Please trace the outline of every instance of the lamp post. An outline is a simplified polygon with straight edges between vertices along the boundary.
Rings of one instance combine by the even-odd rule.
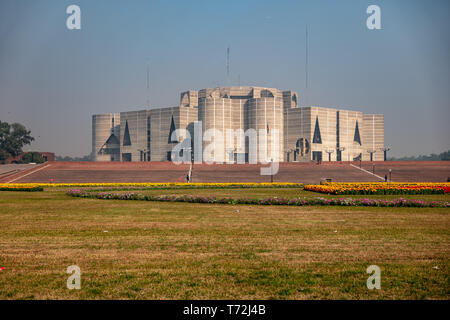
[[[272,172],[273,168],[273,158],[271,158],[271,183],[273,183],[273,170]]]
[[[392,171],[393,170],[389,169],[389,182],[392,182],[391,175]]]
[[[329,158],[328,156],[329,162],[331,162],[331,154],[335,152],[334,151],[333,149],[328,149],[327,148],[326,153],[328,153]]]
[[[374,149],[367,149],[369,150],[365,150],[370,154],[370,161],[373,162],[373,154],[377,151]]]
[[[145,149],[138,149],[138,150],[140,153],[140,160],[141,162],[143,161],[147,161],[145,160],[146,156],[145,156],[147,151],[149,150]]]
[[[337,154],[339,155],[338,157],[340,162],[342,162],[342,152],[345,151],[345,147],[337,147]]]
[[[289,160],[288,158],[289,161],[287,162],[293,162],[297,160],[295,156],[296,150],[297,149],[289,149],[288,152],[288,156]],[[292,154],[292,161],[290,155]]]
[[[381,151],[385,152],[384,153],[384,161],[387,161],[387,152],[391,150],[390,149],[389,147],[383,147],[382,149],[381,147]]]
[[[230,148],[226,149],[228,155],[228,159],[230,163],[231,162],[234,163],[234,159],[235,149],[233,148]]]
[[[190,167],[188,174],[189,180],[188,182],[191,183],[192,181],[193,170],[194,162],[194,156],[192,152],[192,147],[188,147],[184,150],[189,151],[191,160]]]
[[[299,161],[298,159],[298,155],[299,153],[297,149],[291,149],[291,151],[293,155],[293,161],[299,162],[297,161]]]

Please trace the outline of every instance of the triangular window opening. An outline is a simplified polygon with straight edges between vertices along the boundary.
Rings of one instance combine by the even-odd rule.
[[[172,138],[173,131],[174,133],[176,129],[174,121],[173,115],[172,115],[170,128],[168,140],[168,143],[178,143],[178,136],[177,138],[176,134],[173,140]]]
[[[316,116],[315,131],[314,129],[313,143],[322,144],[320,129],[319,127],[318,116]]]
[[[356,121],[355,133],[354,134],[354,140],[352,141],[359,143],[357,144],[361,145],[361,142],[359,130],[358,121]]]
[[[124,134],[123,142],[123,146],[131,146],[130,134],[129,133],[128,122],[126,121],[125,129]]]
[[[117,138],[114,134],[115,133],[112,133],[106,142],[105,145],[118,145],[120,144],[118,139]]]

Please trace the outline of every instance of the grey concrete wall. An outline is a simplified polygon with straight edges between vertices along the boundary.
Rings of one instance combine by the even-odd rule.
[[[242,155],[249,152],[248,145],[239,143],[245,138],[241,136],[228,136],[227,131],[240,129],[242,133],[250,129],[257,130],[269,130],[268,145],[264,153],[268,155],[266,159],[260,159],[260,155],[256,161],[271,160],[271,130],[277,129],[279,133],[279,151],[274,160],[285,161],[313,161],[313,152],[322,152],[322,161],[328,161],[328,150],[331,154],[331,161],[336,161],[338,157],[338,148],[341,148],[341,161],[351,161],[361,153],[363,160],[370,160],[369,150],[375,150],[374,160],[378,161],[383,160],[384,134],[384,115],[364,115],[360,112],[335,108],[311,107],[299,107],[299,95],[292,91],[282,91],[272,88],[243,86],[237,87],[208,88],[197,91],[190,90],[180,94],[180,106],[128,112],[117,114],[94,115],[92,119],[92,153],[96,161],[110,161],[110,155],[102,155],[97,152],[108,138],[111,132],[111,121],[113,116],[117,125],[114,131],[116,136],[120,138],[120,158],[129,153],[132,161],[166,161],[169,153],[177,143],[168,141],[172,117],[174,118],[175,129],[188,129],[193,137],[193,129],[195,121],[202,121],[202,134],[211,129],[218,129],[222,135],[222,140],[202,143],[203,150],[212,143],[216,149],[212,151],[213,159],[218,162],[234,161],[235,153]],[[314,143],[313,139],[316,119],[318,119],[322,143]],[[127,121],[131,143],[130,147],[122,145]],[[361,143],[354,141],[356,123],[358,123]],[[178,137],[178,142],[182,142],[185,137],[182,132]],[[339,126],[339,139],[337,131]]]
[[[375,114],[371,115],[365,114],[363,117],[363,148],[365,152],[363,154],[363,160],[366,161],[370,160],[370,153],[367,151],[376,151],[373,154],[373,161],[384,161],[384,153],[382,149],[384,148],[384,116],[379,114]]]
[[[116,136],[119,137],[120,131],[120,114],[108,113],[110,114],[100,114],[92,116],[92,152],[91,154],[93,161],[111,161],[111,156],[106,154],[99,154],[100,149],[105,143],[110,136],[112,132],[112,121],[113,117],[115,126],[113,131]]]
[[[310,161],[311,157],[310,153],[311,149],[311,139],[312,135],[311,130],[311,108],[289,108],[284,113],[284,141],[285,145],[284,152],[284,161]],[[303,138],[304,149],[303,152],[297,146],[297,142]],[[310,147],[306,149],[306,144]]]
[[[248,129],[254,129],[258,134],[258,138],[261,139],[260,133],[264,131],[267,135],[267,144],[262,143],[258,143],[257,153],[258,155],[257,162],[268,162],[272,159],[277,162],[284,161],[284,128],[283,101],[281,95],[277,95],[274,97],[269,97],[250,99],[248,109]],[[277,129],[278,133],[278,137],[277,141],[273,141],[272,139],[276,138],[274,134]],[[274,143],[278,144],[278,152],[272,148]]]

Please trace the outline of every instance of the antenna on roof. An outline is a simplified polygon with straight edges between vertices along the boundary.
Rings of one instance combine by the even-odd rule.
[[[147,89],[147,107],[150,108],[150,97],[149,99],[150,95],[149,92],[150,90],[149,83],[150,69],[150,65],[148,60],[147,62],[146,73]]]
[[[227,59],[226,63],[227,79],[227,84],[230,85],[230,46],[228,46],[227,49]]]
[[[305,101],[306,107],[308,104],[307,98],[308,84],[308,65],[309,61],[308,53],[309,55],[308,41],[308,25],[306,25],[306,29],[305,46],[305,52],[306,50],[305,59]]]

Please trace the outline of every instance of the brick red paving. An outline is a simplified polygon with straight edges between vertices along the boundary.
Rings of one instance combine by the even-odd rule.
[[[447,182],[447,180],[450,176],[450,161],[397,161],[393,162],[379,162],[369,163],[365,163],[361,166],[372,173],[373,165],[375,165],[375,174],[384,177],[385,175],[389,175],[389,169],[392,169],[392,181],[397,182]]]
[[[10,172],[27,170],[28,169],[30,169],[36,166],[35,164],[3,164],[5,165],[0,165],[0,177],[3,175],[9,174]]]
[[[114,163],[108,162],[51,162],[50,165],[41,170],[14,181],[16,183],[27,183],[34,182],[45,183],[53,179],[55,183],[94,182],[184,182],[189,169],[189,165],[176,165],[168,162],[124,163],[118,162]],[[274,182],[288,182],[319,183],[322,178],[330,178],[334,181],[346,182],[371,181],[379,181],[381,180],[346,163],[324,164],[318,165],[314,163],[282,163],[278,173],[274,177]],[[450,174],[450,162],[376,162],[376,174],[383,176],[391,167],[393,181],[421,181],[440,182],[445,181]],[[252,165],[248,164],[238,165],[194,165],[193,182],[270,182],[270,176],[260,176],[261,165]],[[362,167],[372,172],[372,163],[363,163]]]

